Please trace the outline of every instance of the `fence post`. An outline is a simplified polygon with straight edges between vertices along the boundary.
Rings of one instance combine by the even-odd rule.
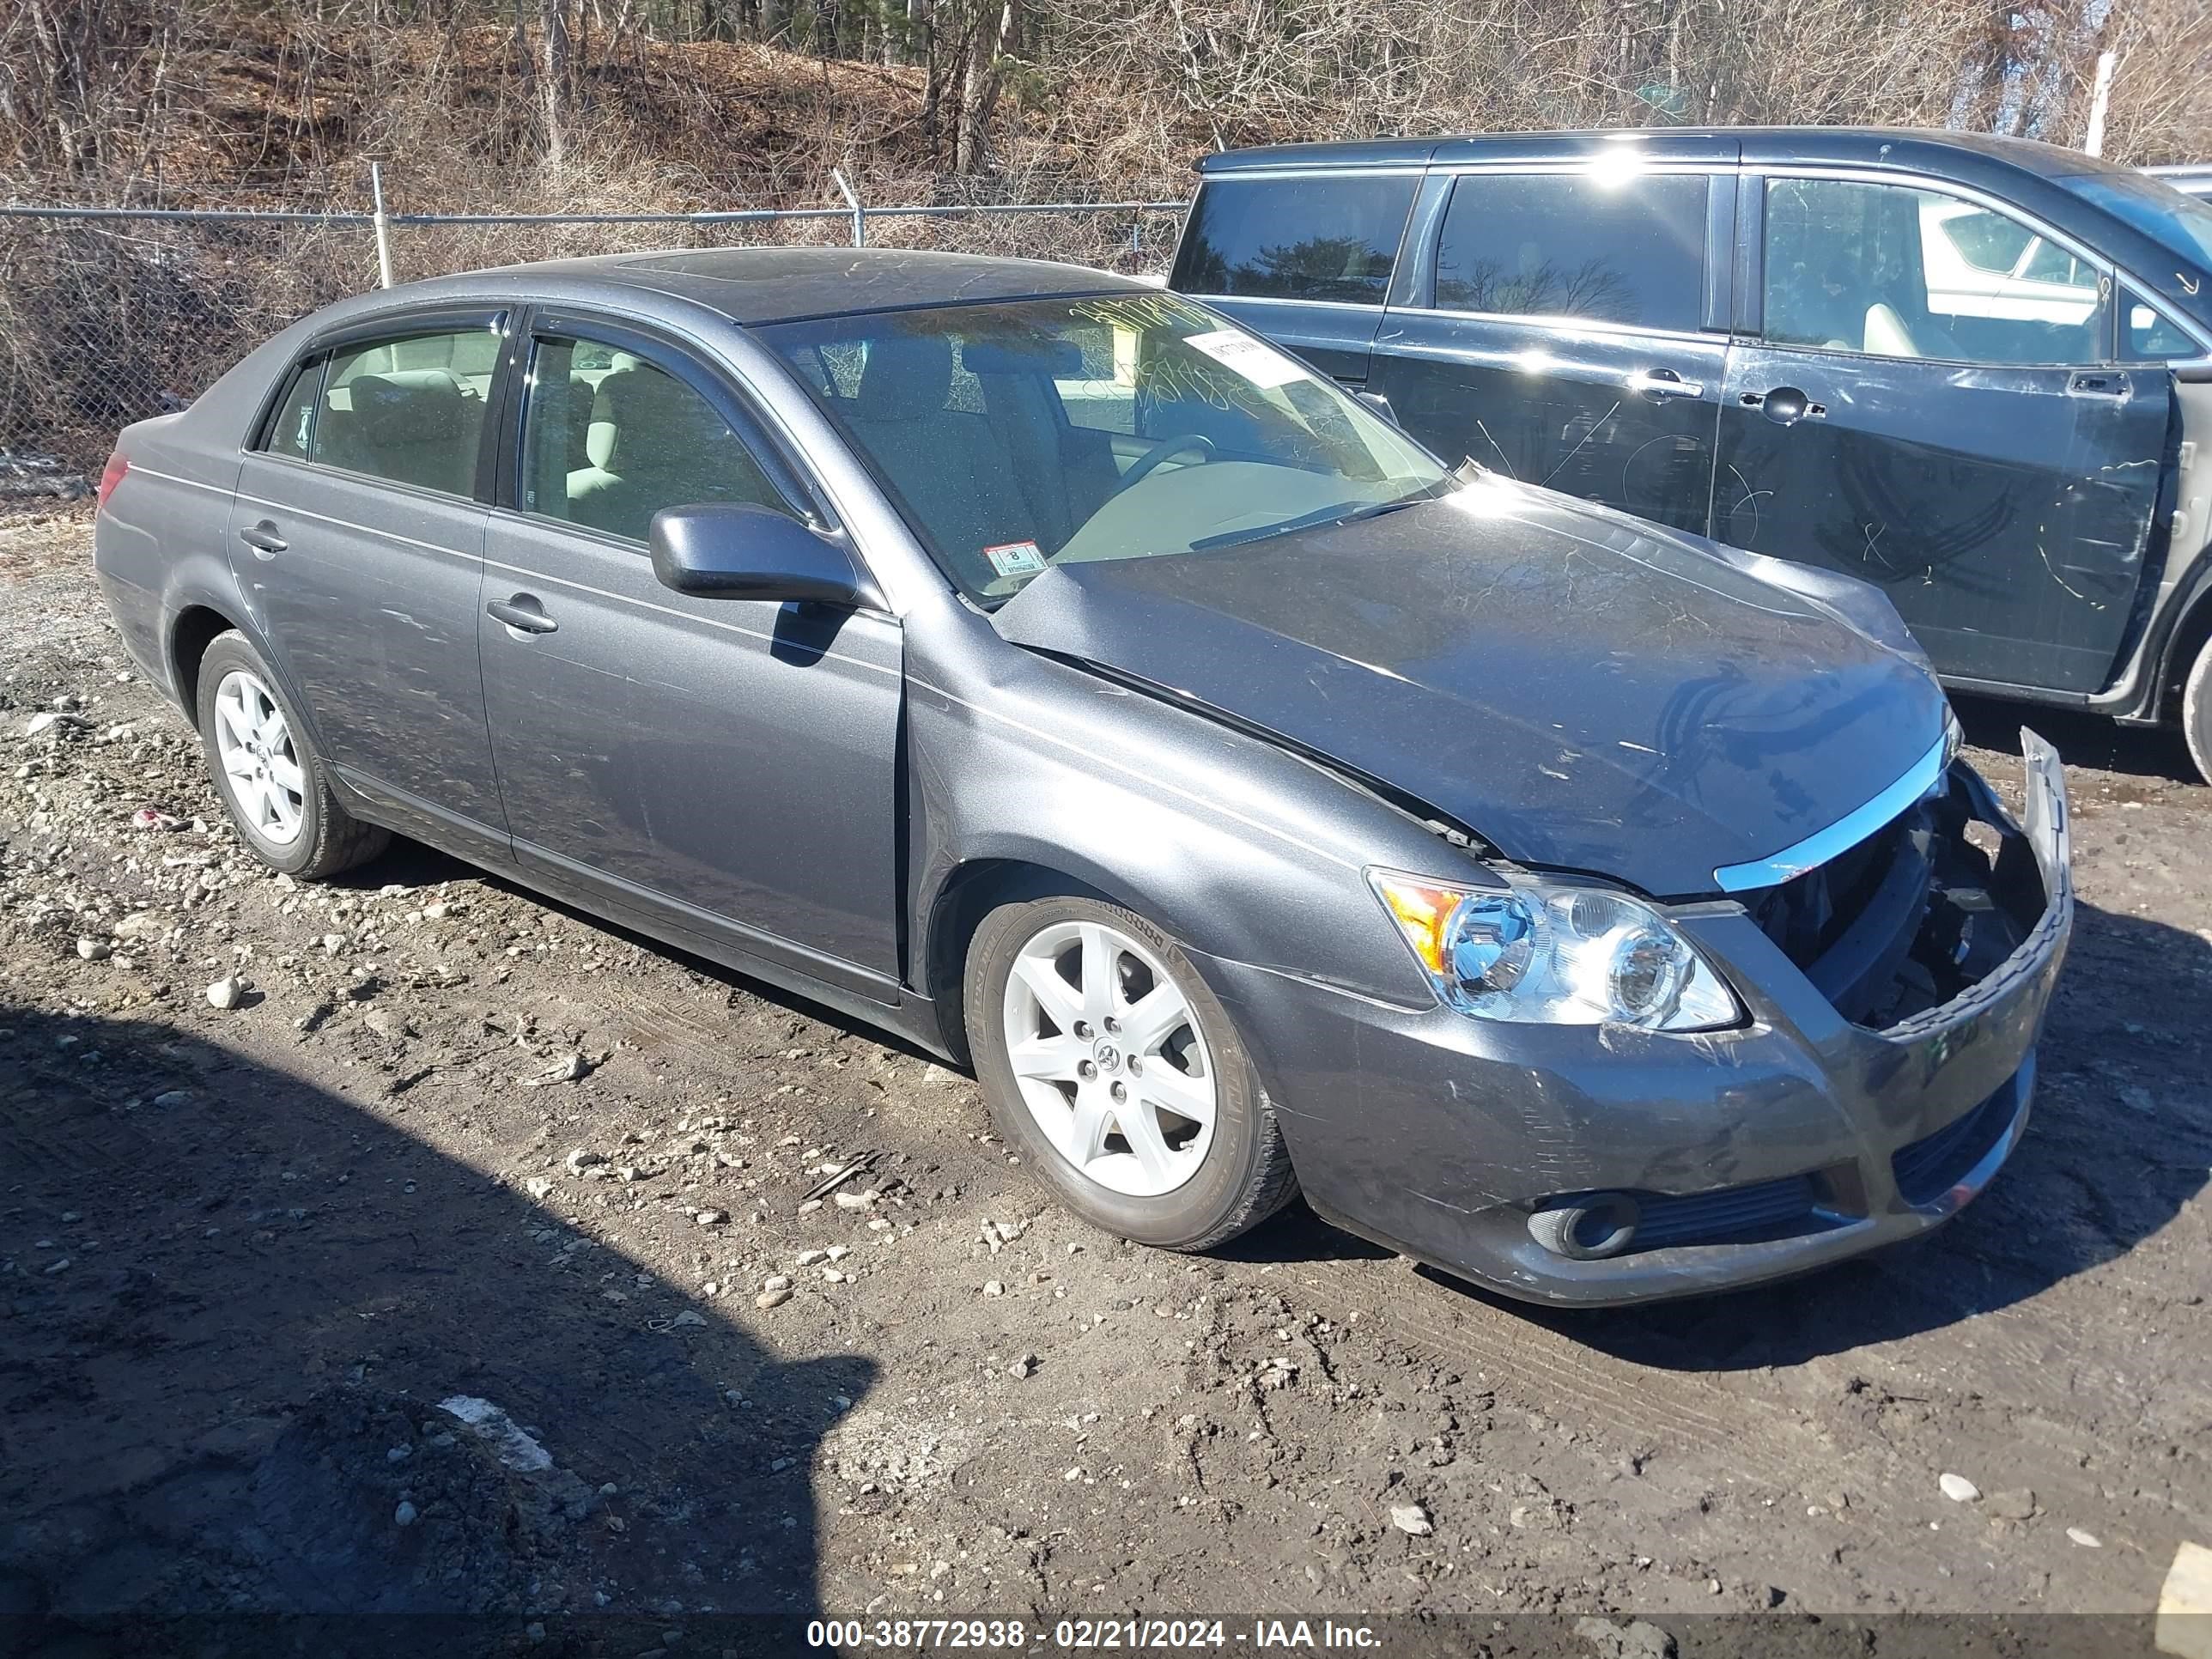
[[[2095,65],[2090,109],[2082,149],[2092,157],[2101,157],[2107,111],[2118,54],[2107,50],[2099,56]]]
[[[380,286],[387,289],[394,285],[388,233],[388,217],[381,183],[380,163],[373,160],[370,164],[373,204],[373,225],[378,263]]]
[[[840,168],[833,168],[832,179],[852,212],[852,245],[856,247],[865,246],[865,210],[859,197]]]

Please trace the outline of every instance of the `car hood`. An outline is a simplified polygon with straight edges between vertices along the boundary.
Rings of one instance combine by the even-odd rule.
[[[1944,696],[1885,601],[1859,583],[1724,550],[1559,497],[1486,480],[1449,496],[1371,518],[1197,553],[1053,565],[993,614],[999,633],[1014,644],[1097,665],[1260,727],[1433,805],[1521,864],[1607,875],[1656,896],[1715,892],[1717,867],[1764,860],[1826,828],[1896,783],[1942,736]]]

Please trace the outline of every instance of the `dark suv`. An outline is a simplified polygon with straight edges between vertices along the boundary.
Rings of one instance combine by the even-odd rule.
[[[2212,207],[2141,173],[2027,141],[1899,130],[1751,129],[1498,136],[1257,149],[1206,158],[1170,283],[1261,331],[1360,392],[1436,452],[1753,550],[1881,583],[1951,686],[2091,708],[2132,723],[2179,720],[2198,767],[2212,778]]]

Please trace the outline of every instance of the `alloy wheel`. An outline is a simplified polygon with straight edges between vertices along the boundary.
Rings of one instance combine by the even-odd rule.
[[[261,840],[276,846],[290,845],[300,835],[303,819],[306,782],[297,749],[283,710],[264,683],[251,672],[234,668],[222,678],[214,699],[215,739],[219,763],[228,777],[239,811]]]
[[[1003,1034],[1012,1073],[1024,1103],[1047,1141],[1079,1174],[1112,1192],[1133,1197],[1158,1197],[1176,1189],[1199,1171],[1212,1142],[1218,1107],[1217,1074],[1190,1000],[1154,952],[1118,929],[1093,921],[1064,921],[1046,927],[1022,945],[1007,977],[1002,1006]]]

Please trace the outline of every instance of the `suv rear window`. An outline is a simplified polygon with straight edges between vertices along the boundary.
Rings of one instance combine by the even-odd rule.
[[[1440,235],[1434,304],[1438,307],[1492,313],[1568,316],[1680,332],[1695,331],[1702,318],[1708,181],[1703,174],[1641,174],[1623,179],[1601,174],[1465,175],[1455,183]]]
[[[1291,178],[1210,180],[1200,188],[1180,246],[1170,286],[1194,295],[1255,296],[1382,305],[1418,180],[1407,175],[1343,179]]]

